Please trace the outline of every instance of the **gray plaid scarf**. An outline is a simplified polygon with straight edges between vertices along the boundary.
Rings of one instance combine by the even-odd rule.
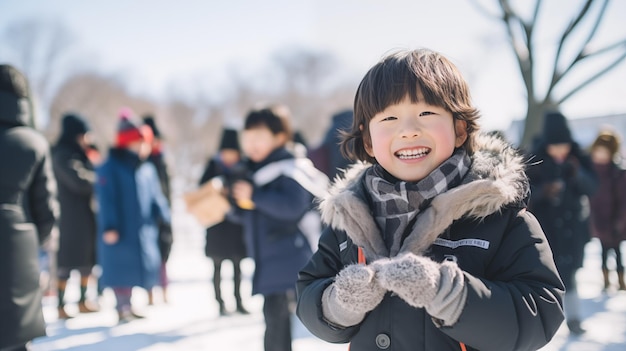
[[[367,170],[365,174],[365,184],[371,195],[373,203],[375,220],[382,232],[386,245],[391,248],[393,239],[401,236],[412,222],[420,211],[424,209],[434,197],[460,184],[462,179],[468,171],[471,163],[470,158],[462,147],[455,151],[453,155],[445,161],[425,178],[417,182],[398,181],[393,183],[385,179],[385,172],[381,166],[377,164]]]

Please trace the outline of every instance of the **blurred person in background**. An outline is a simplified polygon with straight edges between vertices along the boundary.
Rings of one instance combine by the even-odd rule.
[[[146,161],[150,154],[150,147],[152,135],[150,128],[134,121],[134,115],[130,109],[122,109],[120,116],[115,145],[110,151],[108,157],[101,166],[97,168],[96,196],[98,201],[97,226],[98,230],[97,257],[102,270],[101,286],[112,288],[116,298],[116,308],[120,322],[126,322],[145,317],[133,310],[131,303],[133,287],[140,287],[148,291],[158,284],[159,274],[162,263],[158,245],[158,222],[170,223],[169,207],[161,189],[156,169],[151,163]]]
[[[353,163],[341,153],[339,146],[341,139],[341,132],[349,129],[351,125],[353,117],[353,113],[351,109],[340,111],[333,115],[331,125],[328,129],[321,144],[309,152],[309,158],[312,160],[316,167],[326,174],[328,178],[332,181]]]
[[[263,313],[265,322],[264,351],[292,351],[291,317],[295,301],[295,285],[298,271],[305,265],[312,253],[312,249],[304,229],[299,226],[300,222],[311,209],[315,197],[321,198],[326,194],[328,179],[324,174],[315,168],[310,160],[296,157],[288,148],[292,140],[292,133],[289,110],[285,106],[277,105],[250,111],[246,118],[242,138],[242,150],[247,159],[247,165],[251,173],[249,179],[237,181],[232,188],[232,194],[237,206],[236,211],[242,220],[244,228],[244,237],[249,256],[254,259],[253,294],[261,294],[264,298]]]
[[[601,130],[591,146],[590,151],[594,169],[598,177],[599,183],[598,191],[590,198],[591,208],[590,218],[591,232],[592,236],[598,238],[601,244],[603,283],[603,288],[606,292],[610,287],[609,255],[613,252],[619,290],[626,290],[626,286],[624,282],[624,268],[620,246],[621,242],[626,239],[626,172],[617,162],[620,149],[620,141],[618,135],[609,130]]]
[[[59,226],[59,246],[57,254],[57,264],[58,318],[63,319],[71,318],[65,309],[65,292],[71,271],[76,270],[80,273],[80,292],[78,304],[78,313],[98,312],[98,307],[87,302],[87,291],[93,269],[96,263],[95,253],[96,231],[94,188],[96,175],[93,162],[88,157],[91,143],[90,136],[90,128],[85,118],[77,114],[70,113],[63,116],[61,135],[52,150],[53,169],[58,186],[58,198],[61,210],[61,214]]]
[[[39,248],[49,236],[58,218],[58,204],[56,198],[56,183],[52,168],[49,144],[43,136],[34,129],[34,118],[30,91],[26,77],[13,66],[1,64],[0,69],[0,151],[0,164],[3,168],[0,174],[0,351],[19,351],[28,350],[30,342],[35,338],[46,335],[44,318],[42,308],[42,291],[39,284],[40,272],[38,261]]]
[[[530,156],[531,165],[527,169],[531,190],[529,209],[537,218],[545,233],[551,248],[556,266],[566,289],[564,300],[564,307],[568,329],[576,336],[585,332],[581,325],[580,303],[577,291],[576,273],[583,264],[585,244],[590,240],[589,225],[589,197],[594,193],[598,184],[590,158],[573,139],[566,118],[559,112],[546,113],[541,137],[537,139],[536,145]]]
[[[233,268],[234,297],[236,304],[236,311],[243,314],[249,314],[242,303],[241,290],[241,262],[246,256],[246,250],[243,238],[243,229],[241,225],[226,216],[222,222],[209,226],[206,230],[205,253],[213,262],[214,271],[213,276],[213,283],[216,301],[219,305],[219,312],[222,316],[228,313],[222,296],[221,285],[222,278],[221,273],[222,263],[227,260],[232,262]],[[232,203],[232,198],[229,194],[231,185],[237,180],[247,176],[245,167],[241,161],[241,153],[237,130],[226,128],[222,132],[218,153],[210,159],[200,180],[200,186],[218,177],[223,185],[224,194]]]
[[[170,178],[168,168],[164,158],[163,147],[163,142],[162,135],[153,116],[148,115],[143,117],[143,123],[150,128],[154,136],[151,145],[151,152],[147,160],[154,165],[159,179],[162,192],[166,199],[169,208],[171,211],[171,201]],[[170,255],[173,242],[173,233],[171,224],[163,221],[159,221],[158,226],[159,231],[158,238],[158,242],[161,259],[161,265],[159,281],[158,285],[161,287],[163,303],[168,303],[167,289],[168,283],[168,278],[166,266]],[[148,302],[150,306],[154,304],[153,289],[148,291]]]

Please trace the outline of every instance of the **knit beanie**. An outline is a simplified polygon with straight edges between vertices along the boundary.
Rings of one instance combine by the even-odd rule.
[[[591,147],[592,150],[596,148],[601,146],[606,147],[610,152],[612,158],[618,153],[620,146],[620,142],[618,137],[613,131],[605,130],[600,132],[592,144]]]
[[[569,143],[573,142],[570,130],[568,126],[567,121],[564,115],[559,112],[548,112],[545,116],[544,120],[543,131],[543,142],[548,145],[553,144]]]
[[[144,140],[144,134],[145,130],[150,128],[143,128],[137,123],[133,121],[133,114],[131,109],[125,108],[120,111],[120,118],[118,124],[116,140],[116,147],[121,148],[125,148],[132,143],[137,141]]]
[[[238,138],[238,134],[236,130],[230,129],[224,129],[222,133],[219,149],[219,150],[230,149],[238,151],[240,151],[240,148]]]

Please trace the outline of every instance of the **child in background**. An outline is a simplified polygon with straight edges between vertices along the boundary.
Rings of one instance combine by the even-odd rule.
[[[302,268],[311,256],[311,248],[303,231],[299,226],[299,222],[312,207],[314,196],[324,196],[327,184],[327,177],[315,168],[310,160],[304,158],[298,159],[287,148],[292,136],[288,111],[284,106],[274,106],[264,109],[251,111],[247,116],[242,134],[242,149],[248,160],[248,168],[251,173],[250,181],[242,180],[235,183],[232,188],[232,195],[239,207],[239,213],[243,221],[244,235],[249,256],[255,260],[255,270],[253,280],[253,294],[262,294],[264,298],[263,312],[266,326],[264,341],[264,351],[290,351],[292,339],[290,327],[291,304],[295,297],[295,285],[298,271]]]
[[[577,292],[576,273],[583,264],[585,244],[590,240],[589,211],[589,196],[597,189],[597,181],[590,157],[574,140],[564,115],[557,111],[549,111],[545,116],[541,134],[531,155],[535,162],[526,170],[530,182],[532,195],[527,208],[535,215],[543,230],[549,243],[557,269],[565,287],[564,304],[566,323],[570,332],[575,335],[583,334],[585,330],[581,324],[580,300]]]
[[[626,290],[626,285],[624,281],[624,267],[621,254],[620,245],[622,241],[626,240],[626,218],[625,214],[626,206],[626,172],[617,163],[616,158],[620,150],[620,142],[618,136],[610,130],[604,130],[598,134],[591,147],[591,158],[599,183],[598,191],[591,196],[590,200],[591,210],[590,214],[591,234],[599,239],[602,247],[602,270],[604,282],[603,290],[607,291],[610,287],[610,281],[608,260],[610,252],[614,255],[619,290]]]
[[[151,151],[147,159],[156,169],[162,192],[167,201],[168,209],[171,209],[171,202],[170,177],[163,149],[163,138],[154,118],[152,115],[147,115],[142,118],[145,126],[149,127],[153,136],[150,147]],[[161,265],[158,285],[160,286],[162,294],[162,299],[164,303],[168,303],[168,298],[167,289],[169,281],[167,273],[167,264],[170,255],[174,237],[171,224],[167,222],[159,221],[158,226],[158,244],[161,257]],[[154,305],[154,289],[148,290],[148,305]]]
[[[225,217],[223,221],[210,226],[206,229],[205,254],[214,262],[213,283],[215,298],[219,306],[219,312],[222,316],[227,314],[226,306],[222,298],[221,285],[221,270],[223,261],[228,260],[232,262],[233,268],[233,276],[234,294],[236,305],[236,311],[243,314],[249,314],[243,305],[240,289],[242,277],[240,263],[246,256],[246,250],[243,238],[243,228],[241,224],[237,223],[231,218]],[[232,129],[224,129],[221,137],[218,154],[210,159],[200,180],[200,186],[216,177],[220,177],[226,197],[230,197],[229,193],[231,184],[245,175],[243,169],[237,130]]]
[[[98,203],[97,224],[98,228],[97,257],[102,270],[101,283],[103,287],[112,287],[117,301],[116,307],[120,323],[144,317],[131,309],[132,290],[135,286],[150,290],[158,283],[161,260],[158,245],[158,222],[170,223],[169,207],[161,189],[157,173],[153,165],[145,160],[150,154],[151,131],[149,127],[133,122],[131,111],[125,109],[121,113],[115,147],[110,150],[108,158],[97,170],[96,192]]]
[[[471,103],[468,87],[457,68],[441,54],[424,49],[393,53],[371,68],[362,81],[356,93],[352,127],[344,136],[341,149],[353,159],[365,162],[352,168],[333,187],[321,206],[323,221],[329,225],[320,238],[318,250],[299,275],[297,314],[307,328],[318,337],[333,343],[351,343],[351,351],[391,349],[398,351],[413,350],[535,350],[548,343],[563,321],[562,304],[563,287],[551,256],[545,236],[533,215],[526,211],[524,203],[529,188],[522,158],[500,138],[477,134],[479,113]]]

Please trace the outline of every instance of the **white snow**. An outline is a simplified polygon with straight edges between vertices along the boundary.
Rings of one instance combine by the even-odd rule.
[[[154,295],[157,303],[153,306],[147,306],[147,296],[144,290],[136,289],[132,301],[148,318],[118,325],[111,291],[106,290],[100,301],[102,312],[80,315],[64,322],[56,319],[56,297],[45,297],[44,302],[44,313],[48,326],[48,336],[36,339],[33,345],[33,351],[75,350],[104,351],[115,350],[176,351],[231,350],[262,351],[264,326],[262,311],[262,297],[250,296],[251,287],[250,280],[255,265],[247,258],[242,265],[244,279],[242,290],[245,305],[251,311],[250,315],[233,314],[220,318],[211,283],[212,263],[204,255],[204,231],[188,215],[178,210],[175,219],[175,242],[168,266],[170,278],[169,304],[161,304],[159,291]],[[585,264],[579,272],[579,293],[582,301],[583,327],[587,329],[587,333],[579,337],[570,336],[564,324],[549,345],[541,349],[545,351],[565,350],[578,351],[626,351],[626,292],[610,291],[606,294],[601,292],[600,249],[599,242],[594,239],[587,245]],[[293,321],[293,351],[348,350],[348,344],[329,344],[311,335],[294,316]],[[221,270],[223,276],[222,291],[228,308],[234,311],[235,304],[232,294],[232,266],[226,263]],[[74,302],[78,299],[77,279],[73,276],[68,285],[67,298],[67,309],[70,314],[77,312]]]

